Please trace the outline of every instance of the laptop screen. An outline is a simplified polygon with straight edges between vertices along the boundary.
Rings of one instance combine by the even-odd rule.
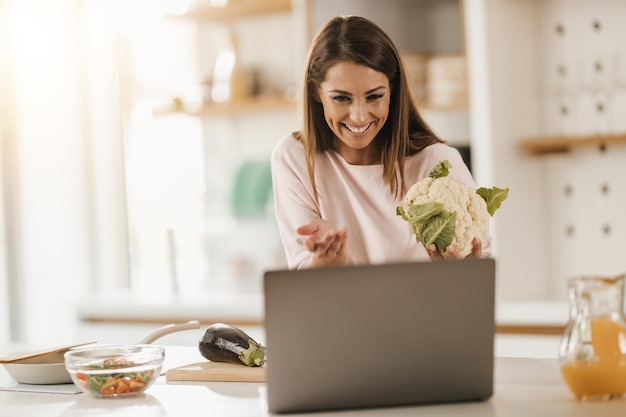
[[[467,259],[446,261],[334,267],[299,270],[267,271],[264,276],[266,341],[268,350],[267,377],[268,408],[274,413],[459,401],[483,400],[492,396],[493,376],[494,308],[495,288],[495,261],[491,259]]]

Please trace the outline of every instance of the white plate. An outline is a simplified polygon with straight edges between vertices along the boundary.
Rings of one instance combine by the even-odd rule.
[[[9,375],[19,383],[30,384],[55,384],[72,383],[71,378],[65,367],[63,352],[54,352],[52,353],[4,364]]]

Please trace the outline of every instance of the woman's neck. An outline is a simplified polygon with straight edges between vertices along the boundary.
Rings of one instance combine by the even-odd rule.
[[[338,139],[334,139],[332,145],[333,150],[343,157],[343,158],[348,164],[355,165],[373,165],[380,164],[381,156],[380,148],[377,141],[373,141],[370,145],[365,148],[359,149],[350,148]]]

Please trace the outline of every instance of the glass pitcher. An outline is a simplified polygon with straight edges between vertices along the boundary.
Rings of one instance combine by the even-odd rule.
[[[603,277],[577,277],[569,281],[570,318],[561,341],[559,355],[562,376],[572,393],[580,400],[604,400],[623,396],[626,392],[626,320],[624,314],[624,295],[625,275],[611,278]]]

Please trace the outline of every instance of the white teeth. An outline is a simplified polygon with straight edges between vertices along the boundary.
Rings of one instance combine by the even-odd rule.
[[[368,128],[370,124],[367,125],[361,128],[352,127],[347,125],[345,125],[351,132],[356,133],[363,133]]]

